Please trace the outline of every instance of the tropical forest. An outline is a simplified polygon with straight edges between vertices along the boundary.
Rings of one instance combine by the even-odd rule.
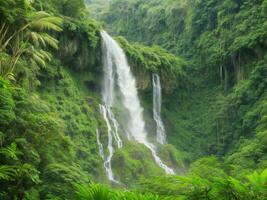
[[[267,0],[0,0],[0,200],[267,200]]]

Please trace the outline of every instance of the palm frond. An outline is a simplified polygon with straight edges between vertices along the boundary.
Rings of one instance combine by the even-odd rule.
[[[20,27],[7,37],[6,36],[9,28],[4,22],[0,27],[0,52],[5,50],[9,45],[13,52],[11,62],[4,66],[0,62],[0,74],[3,74],[3,77],[13,80],[15,79],[13,73],[13,71],[20,57],[24,54],[30,54],[33,62],[44,67],[47,61],[51,61],[51,55],[47,52],[39,49],[43,47],[49,46],[55,49],[58,49],[58,41],[53,37],[44,32],[47,31],[62,31],[61,24],[62,26],[62,18],[53,16],[43,11],[39,11],[37,12],[30,12],[26,18],[25,23],[20,26]],[[14,49],[13,46],[14,44],[16,44]]]
[[[31,45],[27,50],[26,54],[27,53],[31,58],[31,61],[36,64],[41,66],[44,67],[46,66],[46,62],[52,61],[51,60],[52,55],[48,52],[41,49],[35,48],[35,47]]]
[[[38,30],[41,31],[51,30],[59,32],[60,31],[62,31],[61,25],[62,23],[62,18],[51,16],[47,16],[33,21],[29,23],[29,27],[32,29]]]
[[[58,40],[46,33],[42,33],[39,35],[41,35],[46,44],[47,44],[53,48],[56,49],[58,49],[58,42],[59,44]]]
[[[33,44],[38,47],[39,45],[40,47],[40,43],[44,46],[45,46],[45,42],[42,37],[39,36],[39,33],[35,32],[30,32],[30,38]]]
[[[51,59],[52,55],[48,52],[40,49],[35,52],[37,56],[38,56],[44,60],[45,61],[51,61]]]
[[[50,16],[50,14],[44,11],[38,11],[34,13],[33,13],[27,17],[29,17],[29,19],[30,19],[32,20],[30,21],[39,19]]]
[[[44,47],[48,45],[53,48],[56,49],[58,49],[58,40],[57,40],[53,37],[46,33],[31,32],[30,34],[31,40],[35,46],[39,47],[40,45],[44,46]]]
[[[46,64],[45,63],[44,59],[43,59],[36,54],[33,54],[32,59],[33,62],[38,63],[36,64],[43,66],[41,67],[45,67]]]

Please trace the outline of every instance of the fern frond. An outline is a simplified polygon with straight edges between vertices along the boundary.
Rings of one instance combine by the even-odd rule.
[[[62,31],[61,25],[62,23],[62,19],[58,17],[49,16],[47,17],[42,18],[33,21],[29,23],[30,28],[35,29],[41,31],[51,30],[59,32],[60,31]]]
[[[52,55],[48,52],[40,49],[36,49],[35,47],[31,45],[27,50],[27,54],[31,57],[31,61],[36,64],[41,66],[44,67],[46,66],[46,62],[51,60]]]
[[[39,45],[40,47],[40,43],[44,46],[45,46],[45,42],[42,37],[39,36],[39,33],[35,32],[30,32],[30,38],[33,44],[38,47]]]
[[[46,61],[51,61],[51,59],[52,55],[48,52],[40,49],[41,50],[36,51],[36,54],[40,57]]]
[[[0,168],[0,180],[8,180],[6,181],[11,180],[14,176],[15,178],[16,172],[16,171],[13,166],[3,165],[1,165]]]
[[[32,20],[35,20],[50,16],[50,14],[44,11],[38,11],[34,13],[32,13],[34,14],[28,17]]]
[[[22,154],[17,148],[16,144],[14,143],[12,143],[9,147],[5,147],[0,149],[0,154],[4,155],[5,157],[15,159],[13,160],[18,160],[17,154],[18,155]]]
[[[95,199],[107,200],[114,199],[114,197],[109,189],[104,186],[102,186],[98,184],[91,184],[90,186],[82,185],[76,185],[76,193],[78,197],[79,200],[97,200]]]
[[[27,177],[34,183],[40,183],[41,181],[39,175],[40,173],[33,165],[26,163],[22,165],[17,171],[17,175],[20,177]]]
[[[38,64],[44,67],[45,67],[45,63],[44,59],[43,59],[36,54],[33,54],[32,59]]]
[[[53,48],[56,49],[58,49],[58,40],[46,33],[39,33],[39,40],[40,40],[44,41],[41,43],[45,46],[48,45]]]

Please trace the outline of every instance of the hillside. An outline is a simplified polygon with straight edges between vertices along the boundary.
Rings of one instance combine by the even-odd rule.
[[[206,1],[186,0],[110,0],[49,0],[0,0],[0,200],[47,200],[164,199],[187,199],[216,199],[264,200],[267,195],[267,73],[267,0],[229,0],[225,1],[211,0]]]

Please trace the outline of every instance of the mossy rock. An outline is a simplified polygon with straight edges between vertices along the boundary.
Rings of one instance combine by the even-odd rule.
[[[127,186],[130,187],[134,186],[138,181],[140,179],[144,177],[148,177],[152,176],[163,175],[164,173],[163,169],[160,168],[155,162],[150,150],[142,144],[132,143],[128,142],[123,148],[117,150],[114,155],[112,161],[112,165],[115,176],[115,177],[123,183],[127,183]]]

